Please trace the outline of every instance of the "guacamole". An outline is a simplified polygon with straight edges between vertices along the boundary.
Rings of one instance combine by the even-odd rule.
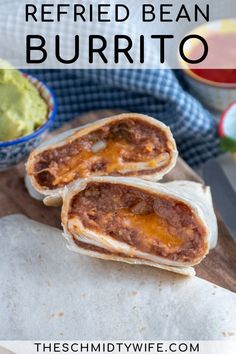
[[[46,102],[42,99],[38,91],[30,81],[26,78],[17,70],[11,67],[10,64],[6,69],[6,62],[2,66],[0,61],[0,141],[4,141],[11,140],[30,134],[46,121],[48,110]]]

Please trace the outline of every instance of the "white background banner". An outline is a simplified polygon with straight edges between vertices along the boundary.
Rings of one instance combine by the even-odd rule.
[[[181,46],[190,45],[185,40],[188,33],[200,25],[222,18],[236,18],[236,11],[235,0],[197,0],[162,0],[158,1],[152,0],[101,1],[95,0],[90,2],[83,0],[79,1],[45,0],[41,1],[33,0],[0,0],[0,57],[9,61],[16,67],[25,68],[66,68],[70,69],[103,68],[154,68],[163,67],[180,68],[178,58],[181,54]],[[204,66],[214,67],[214,63],[208,63],[204,60]],[[232,38],[232,47],[236,47],[236,31],[235,33],[235,42]],[[204,44],[200,41],[201,47],[204,51]],[[127,49],[127,56],[122,50]],[[102,50],[101,54],[97,53],[98,49]],[[231,63],[232,69],[236,63]]]
[[[173,353],[178,354],[184,353],[191,354],[189,353],[210,354],[235,354],[236,350],[236,341],[188,341],[156,341],[150,342],[145,341],[141,342],[117,341],[106,342],[90,341],[78,342],[74,341],[62,342],[61,341],[55,342],[43,342],[37,341],[33,342],[27,341],[16,341],[12,342],[0,342],[0,354],[20,354],[53,353],[66,353],[70,354],[75,353],[84,353],[88,354],[97,353],[109,353],[116,354],[120,353],[124,354],[149,353],[165,353],[169,354]]]

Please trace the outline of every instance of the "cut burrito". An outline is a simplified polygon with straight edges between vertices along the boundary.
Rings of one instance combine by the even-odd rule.
[[[77,180],[94,176],[102,176],[109,175],[130,177],[135,176],[149,180],[159,180],[175,166],[176,160],[178,155],[175,142],[169,128],[162,123],[150,117],[143,115],[131,113],[127,113],[104,119],[80,128],[62,134],[54,138],[32,152],[26,165],[27,173],[30,181],[34,189],[41,194],[48,196],[55,196],[60,195],[64,186],[68,185]],[[27,184],[29,187],[29,180]]]
[[[187,275],[194,274],[193,266],[199,263],[206,255],[211,247],[215,246],[217,238],[217,225],[211,198],[210,189],[194,182],[181,181],[165,183],[156,183],[135,178],[99,177],[94,177],[75,183],[71,188],[65,188],[63,196],[62,221],[65,236],[69,243],[69,248],[87,255],[104,259],[120,261],[136,264],[142,264],[160,268]]]

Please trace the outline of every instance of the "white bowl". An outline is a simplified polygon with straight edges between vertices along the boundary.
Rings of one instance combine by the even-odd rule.
[[[183,70],[184,76],[190,87],[192,91],[201,102],[210,108],[218,111],[223,112],[225,109],[232,101],[236,100],[236,83],[231,84],[224,83],[220,83],[205,79],[199,76],[189,68],[188,64],[179,56],[178,61],[179,59],[180,66]],[[232,32],[236,34],[236,19],[225,19],[207,23],[192,30],[189,34],[197,34],[207,39],[207,35],[208,36],[215,33],[232,33]],[[193,41],[188,41],[188,45],[185,51],[187,56],[189,55],[198,41],[192,40]],[[236,62],[235,67],[236,69]]]

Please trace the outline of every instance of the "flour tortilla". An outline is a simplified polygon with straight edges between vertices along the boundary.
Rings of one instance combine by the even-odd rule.
[[[1,321],[0,326],[0,339],[5,340],[76,340],[151,340],[236,340],[236,294],[196,277],[185,277],[155,268],[142,266],[133,266],[122,263],[105,261],[70,252],[66,248],[60,230],[37,223],[21,215],[0,218],[0,240],[1,244],[0,263],[0,281],[1,285],[0,300]]]

